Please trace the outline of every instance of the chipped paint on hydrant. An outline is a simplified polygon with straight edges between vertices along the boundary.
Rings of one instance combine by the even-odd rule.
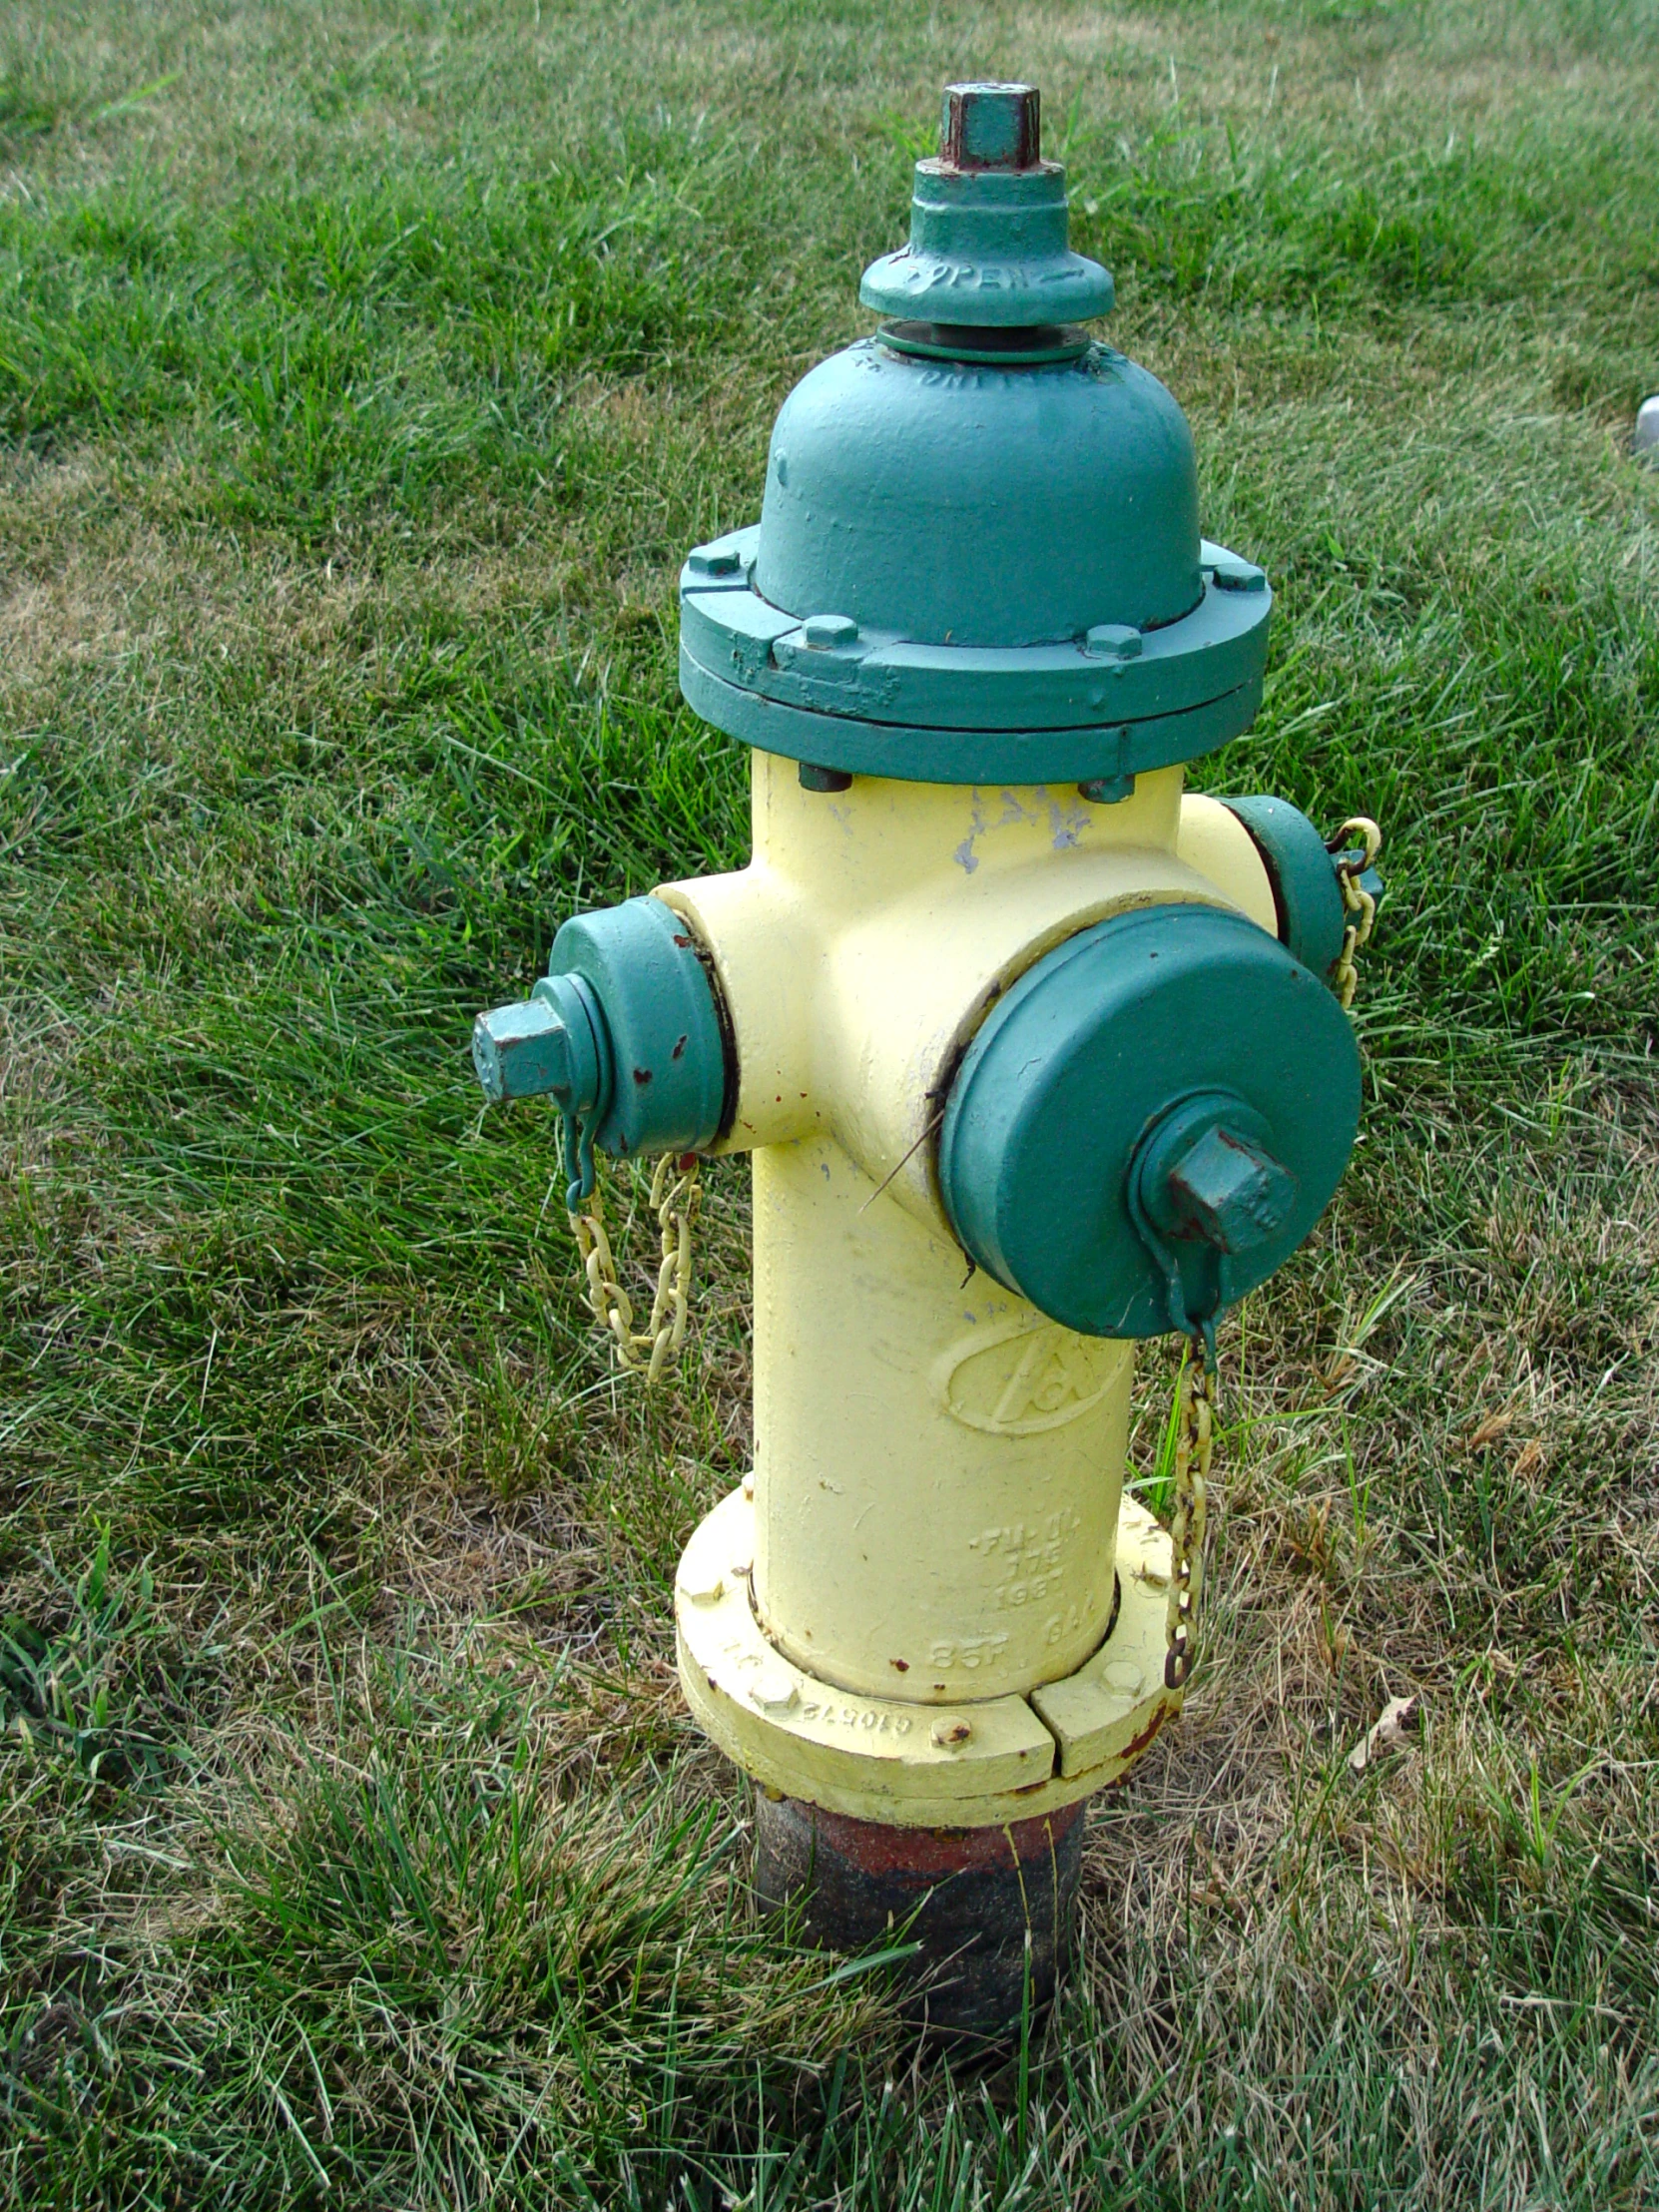
[[[913,1918],[932,2022],[994,2035],[1049,1993],[1070,1935],[1085,1799],[1120,1778],[1180,1704],[1185,1670],[1167,1664],[1171,1537],[1123,1488],[1135,1340],[1177,1330],[1198,1338],[1304,1241],[1344,1173],[1359,1119],[1360,1059],[1331,979],[1344,950],[1344,900],[1331,854],[1304,816],[1270,798],[1217,802],[1185,791],[1185,764],[1245,730],[1259,707],[1272,598],[1262,569],[1199,536],[1196,460],[1185,416],[1163,385],[1082,327],[1112,306],[1110,275],[1069,250],[1064,172],[1040,156],[1038,94],[1026,86],[949,87],[939,157],[916,164],[910,244],[866,271],[860,295],[881,327],[813,370],[787,399],[773,435],[760,522],[691,551],[681,575],[681,688],[701,717],[754,749],[751,863],[566,922],[532,1002],[482,1017],[474,1049],[491,1096],[552,1095],[564,1117],[573,1194],[592,1176],[592,1151],[753,1156],[756,1466],[691,1536],[676,1582],[681,1682],[701,1726],[759,1785],[757,1886],[766,1899],[807,1891],[809,1926],[851,1944]]]

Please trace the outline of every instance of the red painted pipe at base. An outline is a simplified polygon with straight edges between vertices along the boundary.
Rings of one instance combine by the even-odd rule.
[[[956,2044],[1004,2044],[1050,2003],[1075,1941],[1084,1805],[991,1829],[923,1830],[866,1822],[761,1792],[757,1797],[755,1890],[767,1910],[799,1899],[807,1933],[831,1948],[856,1951],[889,1936],[920,1945],[901,1970],[911,1989],[905,2006],[932,2034]]]

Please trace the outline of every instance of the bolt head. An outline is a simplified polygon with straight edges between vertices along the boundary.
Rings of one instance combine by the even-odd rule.
[[[858,624],[852,619],[843,615],[827,614],[809,617],[803,624],[803,637],[807,648],[817,651],[830,650],[854,644],[858,637]]]
[[[1020,84],[972,82],[946,86],[942,107],[939,159],[946,166],[961,171],[1021,171],[1036,168],[1040,161],[1040,93],[1036,87]]]
[[[817,794],[839,794],[849,789],[853,780],[850,773],[804,762],[798,765],[799,785],[805,791]]]
[[[1078,785],[1079,794],[1087,803],[1101,805],[1116,805],[1134,796],[1136,788],[1136,776],[1130,773],[1086,780]]]
[[[742,565],[740,555],[735,546],[718,544],[694,548],[687,557],[687,566],[694,575],[722,578],[736,576]]]
[[[1142,632],[1133,626],[1114,624],[1093,625],[1085,634],[1083,649],[1087,657],[1122,661],[1138,658],[1144,649]]]
[[[938,1748],[950,1751],[960,1751],[971,1739],[972,1731],[970,1722],[960,1715],[945,1715],[934,1722],[931,1731],[931,1741]]]
[[[767,1713],[783,1713],[792,1710],[799,1701],[799,1688],[795,1678],[780,1668],[769,1668],[762,1673],[750,1687],[749,1696],[756,1707]]]
[[[1188,1224],[1191,1231],[1227,1254],[1241,1255],[1270,1240],[1282,1229],[1295,1202],[1297,1185],[1289,1171],[1258,1147],[1223,1126],[1211,1126],[1169,1173],[1169,1189],[1177,1216]]]
[[[1267,588],[1266,573],[1260,567],[1231,556],[1216,560],[1212,572],[1213,580],[1217,589],[1230,592],[1253,594],[1265,592]]]
[[[573,1078],[571,1043],[565,1024],[550,1007],[532,999],[482,1014],[475,1021],[472,1044],[474,1065],[486,1095],[492,1102],[543,1095],[570,1095]]]

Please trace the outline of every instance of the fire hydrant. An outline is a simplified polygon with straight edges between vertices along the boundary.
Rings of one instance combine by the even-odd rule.
[[[1217,1319],[1305,1240],[1342,1176],[1357,1132],[1361,1063],[1334,979],[1353,972],[1350,910],[1373,899],[1372,848],[1338,853],[1286,803],[1184,795],[1184,764],[1245,730],[1260,704],[1272,596],[1263,569],[1199,537],[1195,450],[1183,412],[1159,381],[1080,327],[1112,307],[1110,274],[1069,251],[1064,171],[1040,158],[1038,93],[1020,85],[948,87],[939,157],[916,163],[910,244],[866,271],[859,295],[881,327],[814,369],[787,399],[772,436],[761,521],[691,551],[681,575],[681,688],[700,716],[753,749],[753,858],[741,871],[679,882],[563,924],[531,1001],[480,1017],[473,1050],[490,1097],[551,1096],[561,1112],[573,1212],[592,1189],[593,1155],[753,1155],[755,1470],[691,1536],[677,1574],[680,1679],[697,1720],[757,1785],[757,1885],[764,1900],[804,1893],[807,1924],[839,1945],[908,1930],[936,2026],[995,2035],[1049,1995],[1074,1918],[1085,1800],[1119,1779],[1183,1702],[1198,1570],[1184,1505],[1173,1536],[1123,1488],[1135,1340],[1180,1331],[1199,1397]]]

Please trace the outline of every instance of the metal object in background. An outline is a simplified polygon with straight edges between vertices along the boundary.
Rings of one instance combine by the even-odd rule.
[[[1306,1239],[1345,1171],[1360,1114],[1360,1056],[1343,1010],[1379,892],[1375,826],[1347,824],[1334,853],[1296,808],[1265,796],[1220,802],[1185,791],[1184,765],[1246,729],[1259,705],[1273,595],[1261,567],[1200,537],[1193,440],[1169,391],[1082,326],[1112,304],[1108,273],[1069,250],[1064,172],[1041,159],[1039,97],[1029,86],[949,87],[937,159],[916,164],[910,244],[866,272],[861,294],[883,326],[810,372],[777,418],[759,523],[691,551],[681,573],[681,686],[707,721],[754,748],[752,861],[564,924],[532,1003],[480,1018],[477,1065],[491,1096],[547,1095],[561,1113],[573,1215],[593,1191],[594,1154],[753,1155],[756,1468],[693,1532],[676,1577],[681,1683],[703,1728],[759,1785],[757,1883],[765,1900],[803,1892],[808,1925],[835,1944],[909,1931],[918,2010],[952,2035],[1006,2036],[1046,2000],[1070,1944],[1085,1801],[1121,1778],[1181,1706],[1197,1653],[1217,1323]],[[1174,1333],[1191,1343],[1177,1426],[1174,1537],[1123,1489],[1134,1340]],[[639,1334],[598,1231],[579,1229],[597,1312],[624,1361],[657,1372],[684,1330],[683,1236],[671,1220],[651,1329]]]
[[[1644,401],[1638,411],[1632,439],[1632,450],[1639,457],[1647,459],[1650,463],[1659,460],[1659,394]]]

